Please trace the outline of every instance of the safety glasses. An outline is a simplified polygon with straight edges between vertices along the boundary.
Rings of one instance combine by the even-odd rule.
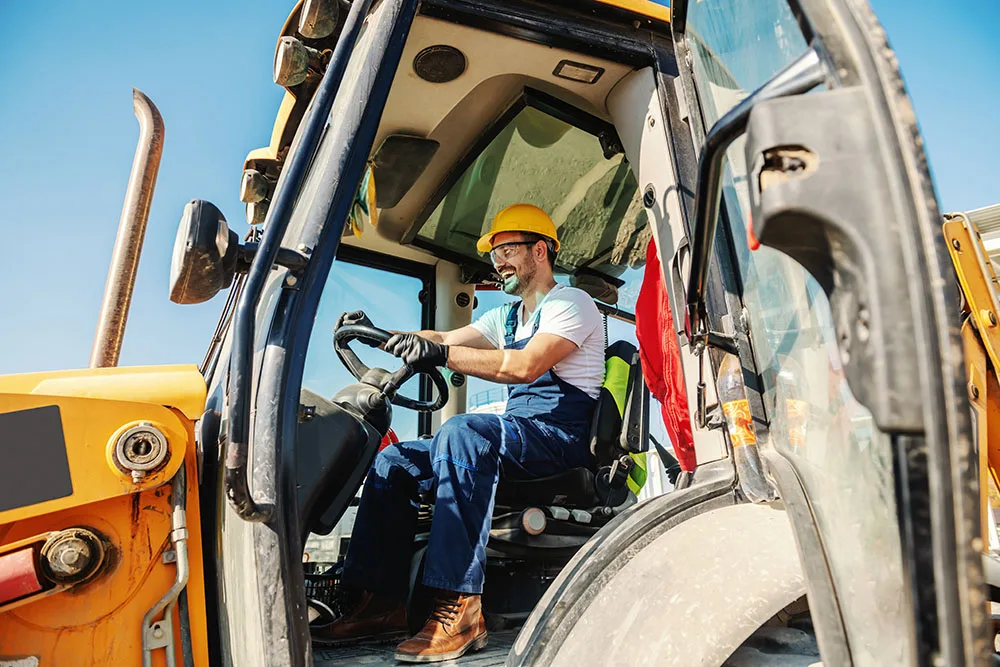
[[[502,261],[505,261],[514,256],[517,246],[532,246],[539,241],[515,241],[501,244],[493,247],[490,251],[490,256],[493,263],[495,265]]]

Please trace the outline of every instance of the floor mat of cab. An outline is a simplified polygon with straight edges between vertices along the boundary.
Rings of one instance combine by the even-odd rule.
[[[314,650],[314,667],[353,667],[357,666],[386,667],[399,665],[394,659],[395,643],[387,643]],[[444,667],[454,666],[469,667],[499,667],[503,665],[517,634],[518,630],[506,630],[497,632],[489,632],[487,647],[475,653],[468,654],[458,659],[434,664]]]

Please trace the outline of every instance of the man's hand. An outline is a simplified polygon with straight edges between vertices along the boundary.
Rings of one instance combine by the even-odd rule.
[[[345,326],[357,325],[375,328],[373,323],[364,312],[365,311],[358,311],[344,312],[338,318],[335,326],[335,330]]]
[[[384,350],[399,358],[406,364],[421,367],[437,367],[446,365],[448,357],[448,346],[436,343],[413,333],[394,334],[385,345]]]

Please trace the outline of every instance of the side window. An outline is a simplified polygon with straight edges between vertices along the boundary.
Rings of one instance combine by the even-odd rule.
[[[304,367],[303,388],[329,398],[355,380],[340,361],[334,350],[332,335],[338,318],[344,311],[363,310],[377,327],[390,330],[415,331],[423,328],[424,310],[421,293],[428,287],[421,278],[341,260],[338,260],[329,274],[318,309]],[[392,371],[400,366],[399,360],[385,352],[354,342],[353,348],[364,363],[371,367],[380,367]],[[400,439],[414,439],[420,436],[417,413],[410,410],[394,409],[392,427]],[[420,390],[418,377],[414,377],[400,390],[403,395],[419,398]]]

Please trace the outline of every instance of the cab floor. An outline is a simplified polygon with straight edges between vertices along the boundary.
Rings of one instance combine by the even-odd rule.
[[[387,643],[314,650],[314,667],[352,667],[359,666],[384,667],[393,667],[404,663],[397,663],[394,658],[395,643]],[[444,667],[454,666],[467,667],[499,667],[503,665],[519,630],[489,631],[488,644],[484,649],[464,656],[458,659],[434,664]]]

